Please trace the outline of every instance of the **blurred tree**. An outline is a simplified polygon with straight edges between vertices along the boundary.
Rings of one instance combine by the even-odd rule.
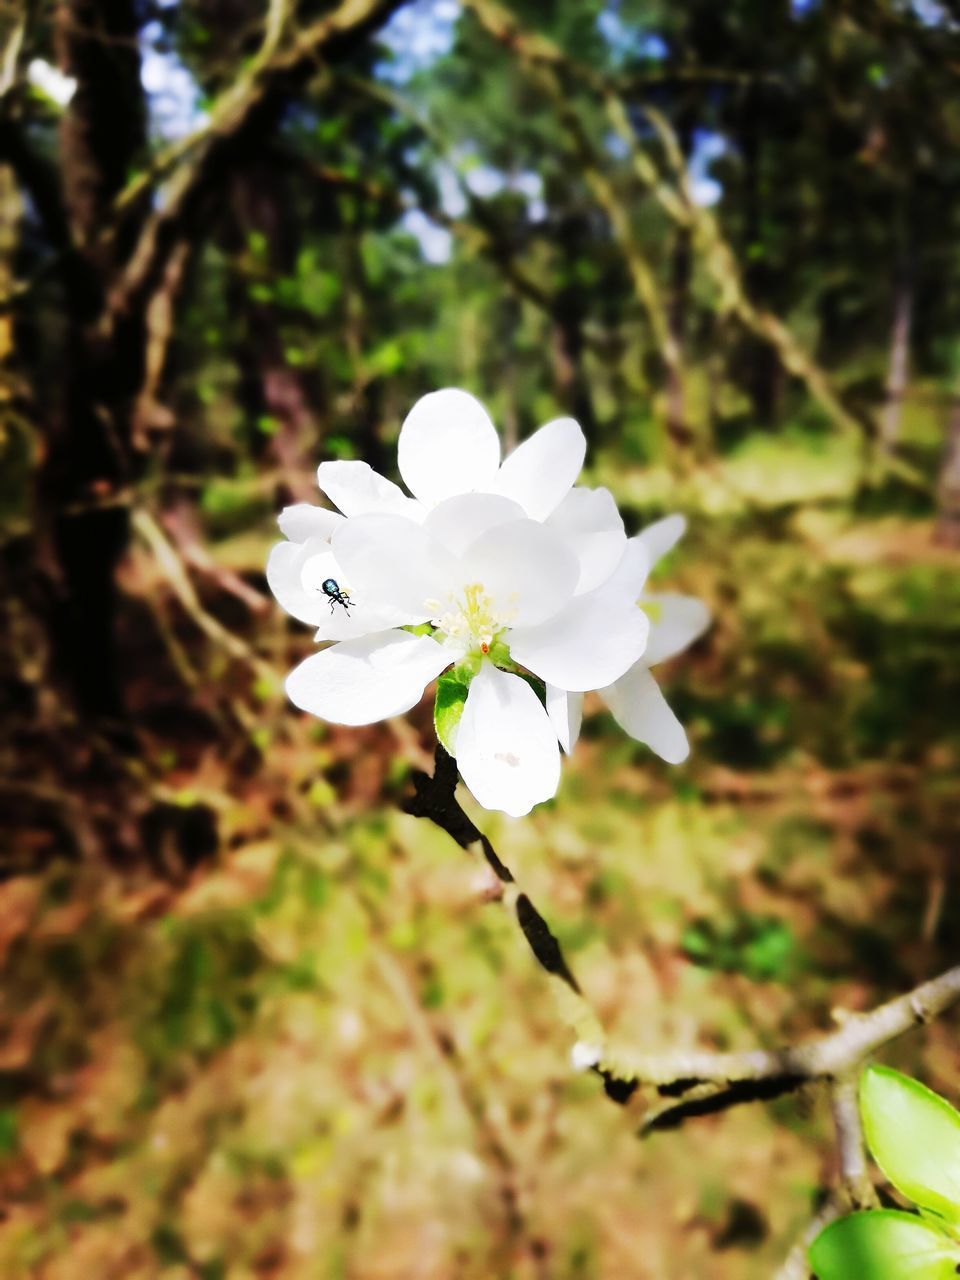
[[[960,314],[956,235],[959,29],[949,9],[890,0],[667,5],[661,0],[555,3],[429,0],[183,0],[178,4],[60,0],[4,10],[0,141],[4,310],[9,377],[4,386],[8,593],[33,620],[30,675],[12,681],[23,707],[37,701],[37,663],[56,698],[134,748],[122,698],[130,673],[117,648],[126,613],[116,586],[134,515],[143,509],[190,570],[177,578],[179,605],[234,655],[189,583],[199,573],[251,611],[258,600],[253,586],[212,567],[204,537],[242,530],[283,502],[310,495],[316,456],[363,457],[384,468],[405,406],[430,386],[455,381],[483,393],[513,440],[559,409],[579,417],[596,447],[684,466],[738,446],[753,432],[840,432],[885,443],[888,470],[908,461],[929,502],[952,401],[952,350]],[[954,487],[948,463],[938,489],[945,506]],[[904,431],[906,406],[928,425]]]

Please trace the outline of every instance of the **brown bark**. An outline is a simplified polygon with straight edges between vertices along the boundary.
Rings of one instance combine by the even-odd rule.
[[[913,277],[909,266],[904,265],[898,273],[895,292],[884,406],[880,421],[880,443],[885,450],[892,451],[898,444],[903,401],[908,381],[910,339],[912,323],[913,295]]]
[[[58,572],[57,593],[50,624],[56,669],[68,677],[81,710],[96,718],[117,719],[122,709],[114,638],[116,606],[115,567],[127,543],[128,520],[121,494],[131,475],[128,409],[141,377],[143,357],[142,326],[129,320],[110,335],[100,325],[108,280],[124,247],[121,237],[105,243],[99,233],[146,139],[134,0],[61,0],[54,15],[60,67],[77,80],[77,89],[63,119],[60,144],[60,171],[68,231],[78,259],[82,286],[65,289],[66,330],[62,405],[58,419],[48,429],[45,463],[39,481],[40,520],[51,537]],[[128,238],[134,231],[133,216],[125,227]]]
[[[278,329],[276,309],[272,301],[260,302],[247,298],[243,302],[244,325],[237,352],[244,405],[253,431],[255,452],[272,454],[283,479],[283,501],[315,501],[316,422],[299,372],[288,363]],[[281,176],[268,166],[235,174],[231,186],[231,220],[226,240],[233,254],[246,255],[251,232],[263,236],[266,270],[271,278],[295,271],[295,263],[287,248],[293,241],[287,221],[288,194],[284,189]],[[261,434],[258,427],[265,418],[272,424],[270,435]]]
[[[267,5],[262,49],[212,108],[208,128],[184,144],[174,144],[140,177],[128,182],[145,142],[145,105],[140,80],[137,0],[58,0],[53,16],[60,67],[78,83],[63,120],[58,174],[35,160],[18,132],[0,119],[0,156],[6,153],[31,191],[59,254],[67,331],[64,348],[62,412],[48,429],[46,457],[38,485],[39,522],[46,530],[47,557],[57,589],[49,623],[57,674],[66,678],[79,709],[93,719],[117,722],[123,714],[115,630],[117,603],[114,571],[129,541],[128,502],[145,438],[134,431],[137,409],[159,390],[156,360],[148,359],[148,323],[158,319],[152,300],[170,284],[169,269],[184,241],[197,243],[210,208],[222,198],[229,174],[244,165],[254,133],[272,128],[289,96],[300,91],[316,70],[318,56],[334,57],[351,49],[400,5],[400,0],[346,0],[309,25],[284,31],[287,5]],[[152,205],[151,191],[161,175],[167,179],[162,203]],[[160,328],[171,324],[172,314],[159,317]]]
[[[934,534],[936,542],[951,547],[960,547],[960,379],[958,381],[946,424],[946,444],[937,489],[938,516]]]
[[[756,104],[749,100],[745,105],[740,143],[743,151],[745,172],[745,211],[742,255],[746,263],[744,278],[747,294],[762,307],[767,304],[772,284],[771,269],[766,259],[763,234],[764,198],[762,177],[763,143]],[[752,334],[745,340],[745,378],[756,422],[771,426],[777,423],[783,386],[782,367],[776,352],[767,342],[756,341]]]

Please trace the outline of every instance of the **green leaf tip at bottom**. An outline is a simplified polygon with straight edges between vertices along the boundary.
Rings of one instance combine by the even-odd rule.
[[[455,757],[456,734],[466,701],[469,685],[469,675],[460,668],[454,668],[438,677],[434,713],[434,723],[438,739],[448,754]]]
[[[892,1210],[869,1210],[855,1213],[831,1223],[819,1234],[810,1247],[808,1259],[816,1280],[956,1280],[960,1263],[960,1245],[943,1231],[913,1214]]]

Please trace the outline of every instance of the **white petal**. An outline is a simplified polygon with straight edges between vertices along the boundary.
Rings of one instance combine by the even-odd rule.
[[[406,712],[419,701],[427,684],[449,664],[451,658],[435,640],[425,636],[414,636],[402,631],[389,631],[339,643],[308,657],[286,679],[286,694],[296,706],[326,720],[347,725],[363,725]]]
[[[497,525],[525,518],[525,513],[518,503],[498,495],[469,492],[446,499],[431,510],[424,523],[424,528],[454,554],[459,556],[483,533]]]
[[[506,635],[512,658],[547,682],[569,691],[583,692],[610,684],[625,672],[643,655],[649,632],[649,619],[641,609],[628,603],[604,604],[601,590],[574,598],[561,613],[537,627],[513,630]]]
[[[574,548],[580,561],[580,577],[575,592],[579,595],[593,589],[608,579],[622,559],[627,542],[624,525],[612,495],[606,488],[593,489],[578,487],[571,490],[547,520],[547,525],[562,534]]]
[[[586,440],[578,423],[573,418],[560,418],[545,424],[508,456],[501,466],[493,487],[494,491],[518,502],[530,518],[544,521],[569,492],[582,468],[586,449]]]
[[[329,539],[343,517],[332,511],[307,503],[298,503],[284,508],[277,518],[277,522],[284,535],[293,542],[302,543],[311,538]]]
[[[567,754],[571,752],[579,736],[582,719],[583,693],[570,693],[547,683],[546,688],[546,710],[562,748]]]
[[[641,596],[641,606],[647,606],[651,622],[650,638],[644,654],[644,665],[651,666],[675,656],[697,640],[709,626],[711,620],[709,611],[699,599],[677,593],[651,593]]]
[[[317,641],[342,640],[360,637],[406,624],[411,620],[406,611],[358,593],[338,562],[329,544],[319,544],[321,548],[304,559],[301,570],[301,582],[304,590],[326,606],[316,621],[318,627],[315,637]],[[321,584],[332,578],[348,601],[346,608],[342,603],[327,596]]]
[[[424,621],[435,615],[436,607],[428,601],[443,601],[451,590],[460,585],[460,562],[421,526],[401,516],[372,514],[350,518],[335,533],[332,543],[333,551],[358,599],[382,606],[392,606],[403,611],[407,622]]]
[[[398,442],[398,464],[403,480],[414,495],[429,507],[453,495],[476,491],[490,491],[499,466],[500,442],[492,422],[480,402],[467,392],[451,388],[430,393],[417,401],[403,423]]]
[[[621,601],[635,603],[639,600],[647,579],[651,562],[648,549],[640,536],[628,539],[624,552],[611,575],[598,588],[607,602]]]
[[[518,817],[527,814],[535,805],[552,797],[556,792],[560,775],[560,758],[557,737],[542,705],[530,685],[518,676],[502,672],[486,662],[471,684],[457,734],[457,764],[464,781],[480,805]]]
[[[651,567],[673,548],[686,531],[687,523],[685,517],[679,514],[672,514],[645,528],[638,536],[648,550]]]
[[[401,610],[358,598],[334,556],[328,541],[315,537],[305,543],[281,542],[272,549],[267,564],[267,577],[269,586],[283,608],[299,620],[319,628],[316,635],[317,640],[340,640],[362,636],[406,623],[409,619]],[[326,595],[321,584],[331,577],[350,598],[348,610]]]
[[[322,619],[324,609],[330,608],[316,594],[305,589],[302,580],[303,563],[310,555],[329,545],[323,540],[318,539],[304,544],[291,541],[284,541],[274,545],[269,555],[266,568],[266,576],[270,589],[284,610],[300,621],[315,625]]]
[[[576,556],[557,534],[536,521],[524,519],[497,526],[484,533],[468,548],[463,557],[464,581],[481,583],[499,609],[509,609],[513,615],[511,625],[532,626],[558,613],[571,598],[579,571]]]
[[[644,663],[639,663],[610,687],[599,690],[617,721],[628,734],[647,745],[666,762],[676,764],[685,760],[689,753],[689,744],[683,727],[670,708],[656,682]]]
[[[318,469],[318,486],[344,515],[348,517],[371,513],[388,513],[402,515],[417,521],[424,519],[425,512],[421,505],[405,495],[397,485],[377,473],[366,462],[349,460],[322,462]]]

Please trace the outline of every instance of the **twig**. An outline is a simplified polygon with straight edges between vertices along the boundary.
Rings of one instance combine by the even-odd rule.
[[[831,1105],[837,1137],[841,1182],[847,1203],[846,1207],[855,1210],[878,1206],[878,1199],[868,1172],[864,1138],[858,1103],[856,1078],[851,1076],[835,1082],[831,1088]]]
[[[510,870],[456,801],[457,763],[438,744],[434,776],[414,774],[415,791],[404,807],[413,815],[430,819],[465,849],[476,843],[502,886],[501,901],[511,908],[539,965],[554,978],[564,1015],[583,1048],[583,1057],[603,1078],[609,1095],[624,1102],[642,1085],[654,1092],[641,1132],[673,1127],[694,1116],[721,1111],[745,1102],[773,1098],[813,1083],[832,1083],[845,1180],[853,1196],[870,1199],[854,1164],[858,1131],[850,1112],[850,1096],[844,1089],[870,1054],[915,1027],[933,1020],[960,1000],[960,965],[867,1013],[851,1015],[831,1034],[777,1049],[736,1052],[688,1051],[652,1054],[609,1042],[547,923],[528,896],[520,891]]]
[[[251,669],[272,688],[277,684],[277,673],[244,642],[226,628],[203,607],[180,556],[150,512],[141,506],[133,511],[131,518],[133,528],[149,548],[181,605],[202,632],[224,650]]]
[[[598,1068],[627,1086],[651,1085],[659,1096],[671,1100],[654,1108],[645,1120],[644,1131],[674,1126],[687,1118],[723,1110],[743,1102],[779,1096],[814,1082],[832,1082],[851,1078],[872,1053],[917,1026],[933,1020],[960,1000],[960,965],[869,1012],[850,1016],[838,1030],[822,1037],[777,1049],[726,1053],[698,1052],[646,1054],[627,1048],[598,1045]]]
[[[108,306],[108,321],[128,310],[136,299],[147,293],[164,266],[169,253],[181,237],[182,228],[220,158],[237,142],[278,90],[308,76],[320,62],[389,17],[402,0],[343,0],[337,7],[283,40],[286,11],[284,0],[271,0],[266,18],[264,39],[258,52],[234,83],[215,102],[206,125],[167,151],[152,170],[134,179],[116,200],[118,217],[157,183],[158,171],[170,170],[162,204],[147,218],[134,250],[111,291]]]
[[[811,1219],[795,1243],[781,1267],[775,1273],[774,1280],[809,1280],[810,1270],[808,1259],[809,1246],[820,1232],[842,1213],[834,1197],[830,1197],[824,1205]]]
[[[808,1250],[812,1242],[823,1229],[842,1214],[855,1210],[877,1207],[879,1201],[869,1175],[863,1134],[857,1099],[856,1079],[852,1076],[834,1083],[831,1088],[831,1104],[836,1134],[840,1169],[840,1187],[830,1193],[799,1236],[782,1265],[775,1274],[774,1280],[808,1280],[810,1273]]]
[[[673,129],[662,114],[647,106],[642,109],[657,133],[678,186],[665,182],[654,162],[640,149],[621,97],[602,74],[572,58],[546,36],[522,27],[511,12],[494,0],[465,0],[466,6],[492,38],[518,55],[520,61],[556,104],[564,106],[567,129],[576,117],[569,107],[570,95],[563,78],[574,80],[599,96],[617,133],[628,148],[634,174],[676,224],[692,232],[706,269],[719,293],[720,311],[732,313],[745,328],[772,346],[784,368],[803,383],[808,392],[837,428],[854,438],[868,441],[876,439],[876,424],[866,415],[859,415],[848,408],[828,373],[819,365],[782,320],[749,297],[735,254],[726,240],[713,213],[691,199],[686,163]],[[909,484],[926,486],[922,476],[901,458],[880,458],[880,466]],[[618,213],[608,199],[608,191],[593,187],[611,219],[622,251],[626,242]],[[649,310],[649,283],[628,259],[638,295]],[[585,136],[578,120],[571,136],[581,153]]]
[[[528,895],[521,891],[509,867],[500,859],[487,836],[481,833],[456,801],[457,769],[456,763],[439,744],[436,751],[434,776],[416,772],[413,777],[415,791],[404,807],[412,815],[430,819],[465,849],[477,843],[501,887],[498,899],[515,917],[530,949],[541,967],[554,979],[554,990],[564,1016],[579,1040],[594,1043],[602,1034],[597,1016],[586,1000],[556,938],[545,919]]]

